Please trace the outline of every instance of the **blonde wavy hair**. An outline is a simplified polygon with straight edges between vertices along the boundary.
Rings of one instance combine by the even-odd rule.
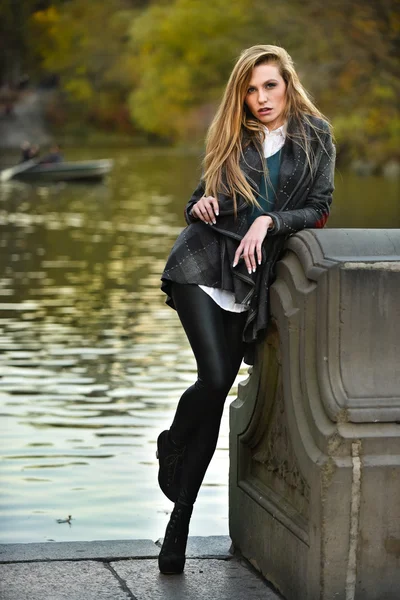
[[[271,45],[256,45],[242,52],[233,69],[217,112],[209,128],[206,139],[206,151],[203,163],[205,187],[205,195],[217,196],[219,191],[232,196],[236,214],[236,199],[238,194],[244,197],[249,204],[259,206],[255,197],[255,192],[244,176],[239,166],[239,160],[243,152],[243,132],[247,132],[250,138],[256,142],[256,147],[261,154],[261,143],[265,135],[265,129],[261,122],[252,115],[245,104],[245,100],[254,67],[263,64],[275,64],[286,84],[285,106],[282,115],[284,122],[294,118],[297,125],[295,133],[287,132],[287,136],[293,138],[304,150],[312,172],[313,170],[313,155],[310,142],[305,129],[306,122],[312,127],[317,137],[323,130],[318,128],[310,121],[309,116],[316,116],[327,122],[329,128],[329,122],[313,103],[309,95],[302,85],[296,72],[292,59],[285,49]],[[263,158],[264,176],[269,179],[264,159]]]

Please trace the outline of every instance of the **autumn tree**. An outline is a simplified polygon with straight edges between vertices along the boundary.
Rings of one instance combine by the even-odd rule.
[[[128,31],[132,21],[143,2],[135,2],[127,0],[111,0],[107,2],[100,2],[96,0],[72,0],[60,7],[51,4],[47,9],[35,12],[32,17],[32,30],[37,41],[36,48],[41,57],[42,65],[47,72],[57,73],[60,77],[61,87],[69,101],[69,110],[76,113],[83,120],[89,116],[100,121],[115,121],[117,112],[124,106],[129,93],[135,85],[136,72],[134,55],[128,51],[129,38]]]
[[[216,0],[206,4],[200,0],[178,0],[170,3],[161,2],[153,5],[133,22],[131,31],[132,44],[138,63],[139,81],[130,98],[130,105],[133,117],[144,129],[174,138],[187,138],[197,129],[193,120],[199,118],[199,109],[215,101],[224,85],[235,56],[240,50],[245,42],[249,18],[245,0]]]
[[[333,122],[339,146],[350,155],[381,160],[399,154],[399,120],[397,102],[399,91],[398,63],[400,32],[399,0],[372,0],[367,3],[362,0],[308,0],[282,0],[274,5],[262,0],[218,0],[205,4],[199,0],[174,0],[170,3],[160,1],[152,5],[135,20],[131,32],[138,68],[138,82],[129,99],[133,117],[143,128],[176,138],[190,138],[194,132],[204,132],[240,50],[255,44],[275,44],[285,47],[293,57],[300,77],[320,108]]]
[[[342,154],[382,161],[391,156],[398,156],[400,120],[397,105],[400,89],[398,66],[400,46],[400,23],[399,0],[281,0],[274,4],[261,0],[112,0],[4,0],[0,5],[0,76],[7,77],[28,67],[38,72],[58,74],[64,98],[68,101],[68,117],[81,122],[91,120],[102,126],[126,128],[130,121],[144,130],[172,140],[195,140],[203,136],[218,103],[233,65],[242,49],[257,44],[274,44],[285,47],[293,57],[301,79],[321,110],[332,120]]]
[[[35,60],[34,42],[30,26],[30,20],[32,16],[38,8],[45,9],[52,5],[56,5],[60,4],[61,0],[55,0],[54,2],[43,0],[2,0],[0,3],[0,82],[6,82],[15,83],[20,75],[26,71],[30,72],[35,71],[37,67]]]

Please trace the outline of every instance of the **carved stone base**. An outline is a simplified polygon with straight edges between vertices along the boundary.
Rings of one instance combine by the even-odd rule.
[[[398,600],[400,593],[400,376],[398,365],[400,329],[400,231],[358,230],[309,230],[290,238],[287,252],[278,265],[278,277],[271,290],[271,323],[266,340],[259,345],[255,364],[247,381],[239,386],[239,397],[231,404],[230,530],[234,544],[288,600]],[[366,248],[374,248],[375,256],[364,257]]]

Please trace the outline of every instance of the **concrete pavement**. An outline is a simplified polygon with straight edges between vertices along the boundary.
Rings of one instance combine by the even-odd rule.
[[[231,538],[225,536],[189,537],[186,566],[183,576],[163,576],[158,572],[157,557],[160,545],[150,540],[135,540],[80,542],[52,542],[33,544],[0,544],[0,600],[207,600],[278,600],[283,598],[274,591],[242,557],[230,553]]]

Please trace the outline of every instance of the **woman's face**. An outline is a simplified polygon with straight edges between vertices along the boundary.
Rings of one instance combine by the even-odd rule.
[[[280,74],[277,66],[273,63],[263,64],[254,67],[251,78],[245,98],[245,103],[253,116],[266,126],[270,131],[279,127],[284,123],[283,114],[286,102],[286,83]]]

